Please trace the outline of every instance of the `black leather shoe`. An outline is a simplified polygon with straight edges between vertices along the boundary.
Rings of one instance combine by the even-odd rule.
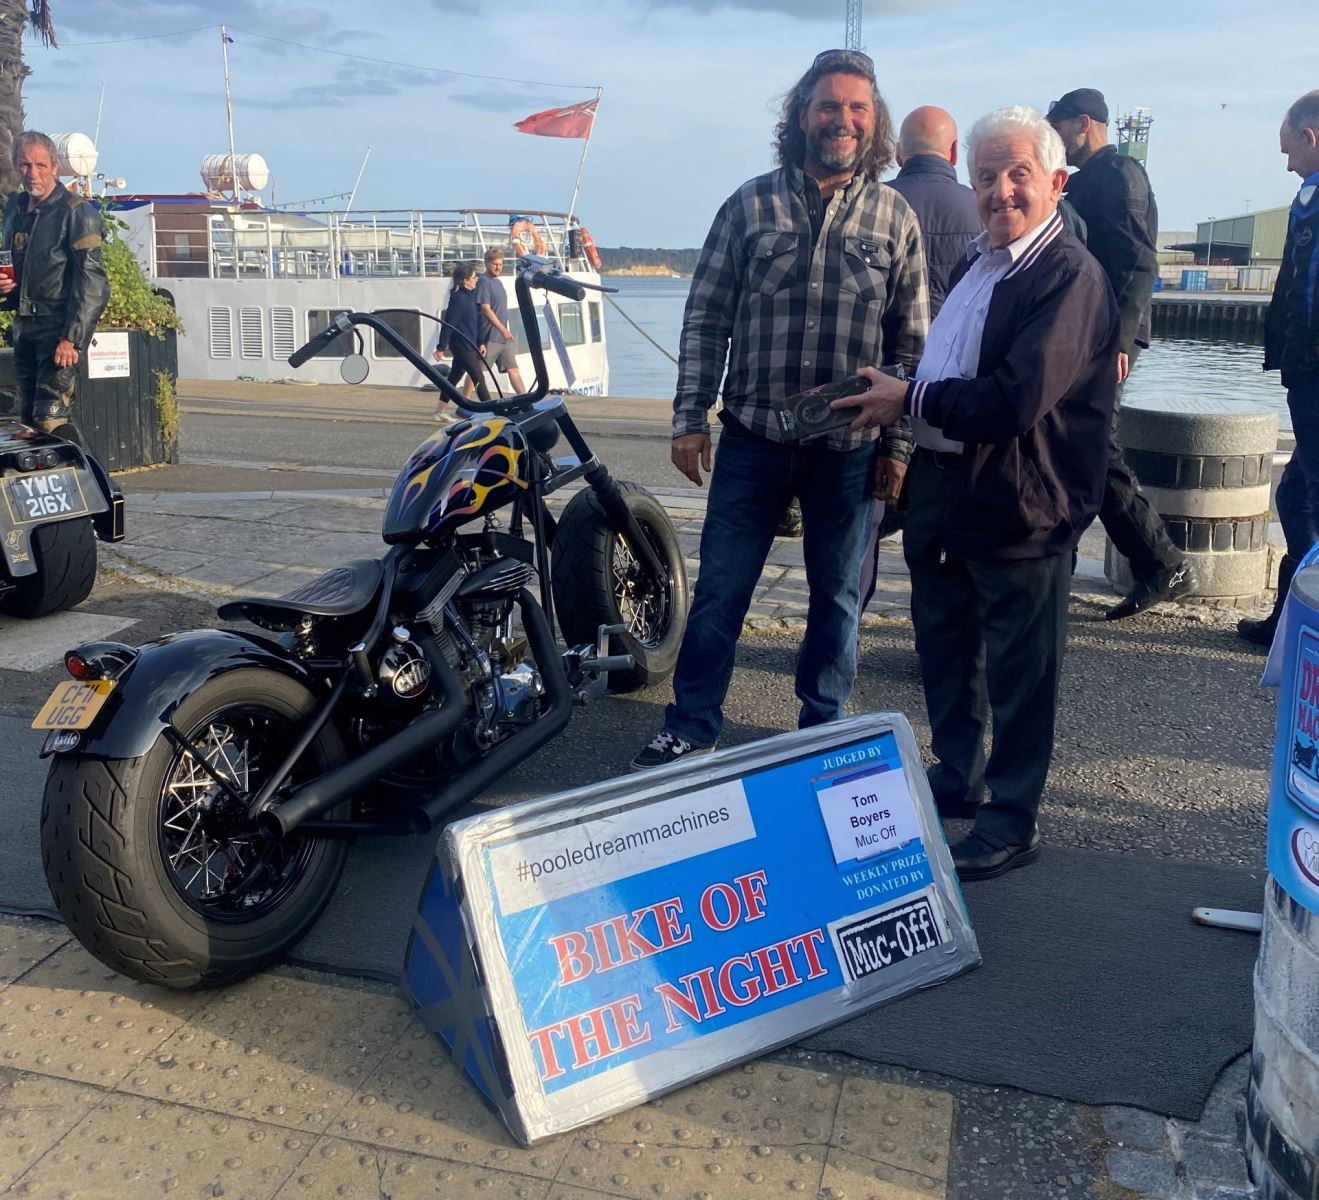
[[[1030,840],[1021,844],[1004,844],[972,830],[968,836],[953,844],[950,848],[955,868],[960,879],[966,881],[993,878],[1015,868],[1027,865],[1040,856],[1041,844],[1038,832],[1032,833]]]
[[[1243,618],[1236,626],[1238,636],[1251,643],[1267,649],[1272,644],[1298,562],[1291,555],[1284,555],[1279,566],[1279,575],[1274,606],[1269,615],[1263,618]]]
[[[1107,611],[1105,615],[1105,620],[1120,620],[1130,617],[1161,603],[1175,600],[1194,593],[1199,584],[1197,573],[1190,561],[1184,559],[1175,566],[1162,571],[1152,579],[1138,582],[1128,597]]]

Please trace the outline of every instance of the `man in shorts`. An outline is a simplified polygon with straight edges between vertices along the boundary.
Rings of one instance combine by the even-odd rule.
[[[492,247],[484,255],[485,273],[477,279],[476,296],[481,319],[479,340],[486,346],[486,362],[489,369],[499,371],[507,375],[513,394],[522,394],[525,389],[517,364],[517,348],[512,330],[508,323],[508,304],[507,293],[501,278],[504,258],[503,251]]]

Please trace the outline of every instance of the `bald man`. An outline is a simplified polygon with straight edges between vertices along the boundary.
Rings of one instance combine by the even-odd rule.
[[[958,160],[958,130],[952,115],[940,108],[928,105],[916,108],[901,122],[896,157],[902,170],[889,184],[905,198],[916,214],[925,244],[932,319],[936,315],[947,293],[952,270],[965,258],[967,245],[983,230],[972,190],[958,182],[955,167]]]

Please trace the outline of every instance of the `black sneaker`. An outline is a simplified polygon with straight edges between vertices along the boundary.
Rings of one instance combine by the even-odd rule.
[[[1161,603],[1175,600],[1195,592],[1199,584],[1197,573],[1189,560],[1183,560],[1178,564],[1159,573],[1153,580],[1138,582],[1129,596],[1106,612],[1105,620],[1118,620],[1130,617]]]
[[[803,528],[800,502],[793,497],[781,518],[776,530],[776,537],[799,538],[803,536]]]
[[[675,762],[683,758],[711,752],[713,746],[697,746],[688,740],[666,728],[660,731],[651,742],[632,759],[630,766],[633,771],[646,770]]]

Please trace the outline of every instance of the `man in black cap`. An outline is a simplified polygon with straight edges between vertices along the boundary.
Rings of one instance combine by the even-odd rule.
[[[1118,154],[1108,140],[1109,110],[1101,91],[1079,87],[1051,103],[1047,116],[1065,146],[1067,164],[1078,168],[1067,183],[1067,198],[1087,225],[1087,247],[1102,266],[1115,292],[1121,328],[1117,369],[1119,384],[1126,380],[1141,350],[1149,346],[1151,298],[1157,273],[1157,208],[1144,167],[1135,159]],[[1124,619],[1157,604],[1191,594],[1198,582],[1192,565],[1168,536],[1161,519],[1145,499],[1116,439],[1116,409],[1106,483],[1099,518],[1116,549],[1128,559],[1135,583],[1131,594],[1105,614],[1108,620]]]

